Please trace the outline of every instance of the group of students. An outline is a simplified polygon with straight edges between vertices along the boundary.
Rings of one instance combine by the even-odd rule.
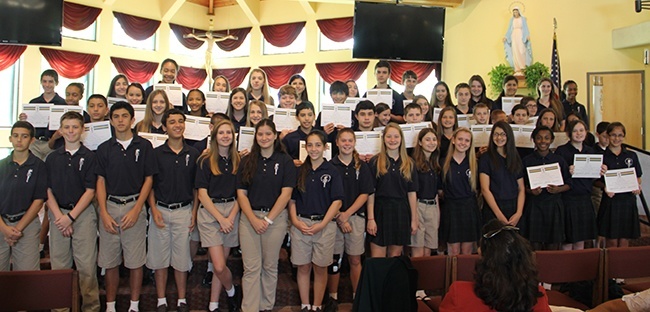
[[[107,311],[114,311],[121,263],[130,270],[131,303],[128,310],[138,311],[143,264],[155,271],[159,312],[167,309],[165,290],[169,266],[173,267],[178,293],[178,310],[187,311],[186,290],[187,273],[191,267],[191,236],[199,234],[201,245],[208,250],[214,273],[208,310],[218,311],[222,286],[226,292],[230,311],[272,311],[277,284],[279,250],[287,233],[291,239],[291,262],[296,266],[302,311],[322,311],[325,292],[335,307],[342,256],[348,255],[353,290],[359,282],[362,256],[368,241],[371,257],[397,256],[407,252],[416,257],[445,251],[451,255],[472,253],[481,234],[481,225],[494,218],[509,226],[518,226],[535,249],[578,249],[602,235],[608,246],[627,246],[627,240],[640,236],[635,193],[610,194],[599,179],[571,178],[574,154],[604,153],[603,170],[635,167],[640,184],[641,168],[635,153],[624,149],[625,127],[618,122],[598,124],[598,144],[587,144],[589,126],[581,118],[585,108],[575,101],[576,83],[566,83],[568,105],[557,104],[550,81],[541,81],[539,100],[523,98],[508,117],[499,107],[502,96],[516,96],[511,77],[506,78],[502,95],[495,102],[486,98],[484,81],[478,75],[454,88],[459,105],[452,104],[446,83],[437,83],[430,104],[425,97],[412,94],[418,78],[411,70],[404,73],[405,93],[393,92],[393,104],[359,101],[351,117],[353,128],[332,124],[322,125],[307,94],[304,78],[296,74],[279,92],[279,106],[296,110],[298,129],[278,131],[266,107],[273,104],[263,70],[253,69],[247,89],[230,87],[225,77],[216,77],[212,90],[231,93],[227,113],[209,114],[205,108],[205,94],[196,88],[184,96],[184,107],[174,108],[164,91],[145,89],[120,75],[112,81],[108,96],[125,98],[109,107],[104,95],[94,94],[88,98],[86,114],[64,113],[59,131],[35,130],[24,113],[12,128],[10,140],[14,149],[11,155],[0,162],[0,190],[7,195],[0,200],[2,240],[0,244],[0,270],[38,270],[38,212],[46,202],[49,214],[52,269],[75,267],[79,270],[84,312],[99,310],[96,264],[105,269]],[[31,102],[79,105],[84,86],[73,83],[67,87],[65,101],[53,91],[59,76],[49,69],[41,77],[44,93]],[[565,184],[531,189],[525,167],[559,163]],[[80,142],[85,124],[109,119],[114,135],[92,152]],[[471,130],[458,126],[458,114],[473,113],[477,123],[493,123],[488,147],[475,148]],[[355,148],[355,131],[370,131],[383,126],[381,150],[377,155],[360,155]],[[536,149],[528,151],[517,150],[510,122],[526,124],[528,115],[540,115],[531,137]],[[186,115],[210,116],[210,137],[194,143],[183,139]],[[231,248],[241,247],[244,270],[241,289],[233,284],[233,275],[225,263]],[[407,149],[399,123],[430,121],[432,126],[419,131],[414,149]],[[329,88],[333,103],[344,103],[348,96],[360,96],[355,83],[336,81]],[[251,149],[238,152],[236,135],[240,126],[255,127],[255,139]],[[375,67],[376,88],[389,88],[390,64],[381,60]],[[171,59],[161,63],[162,83],[174,83],[178,65]],[[166,133],[169,139],[156,149],[136,132]],[[554,133],[564,128],[570,141],[551,152]],[[144,119],[134,127],[134,104],[147,103]],[[591,192],[601,192],[602,199],[595,214]],[[299,159],[301,140],[305,141],[306,159]],[[328,143],[333,147],[332,159],[324,159]],[[432,120],[434,107],[442,108],[437,121]],[[313,297],[310,302],[310,276],[313,270]],[[40,152],[48,155],[44,163],[36,155]],[[404,98],[413,102],[403,107]],[[99,231],[99,252],[95,232]]]

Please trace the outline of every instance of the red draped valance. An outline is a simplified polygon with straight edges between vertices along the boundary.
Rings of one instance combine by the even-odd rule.
[[[22,45],[0,45],[0,71],[4,70],[9,67],[13,65],[20,57],[24,52],[26,50],[26,46]]]
[[[263,35],[266,40],[273,45],[277,47],[285,47],[290,45],[297,37],[305,26],[306,22],[299,22],[295,23],[291,23],[274,25],[262,26],[260,28]]]
[[[195,50],[202,46],[204,42],[193,38],[184,38],[184,36],[193,32],[193,31],[198,32],[205,32],[205,30],[195,29],[183,26],[177,24],[169,23],[170,27],[179,42],[185,47],[192,50]]]
[[[217,76],[222,75],[227,78],[232,89],[238,86],[242,85],[246,76],[249,72],[251,68],[247,67],[241,68],[219,69],[213,69],[212,78]]]
[[[64,2],[63,13],[63,26],[67,28],[72,30],[79,31],[85,29],[95,22],[100,13],[101,13],[102,9],[69,2]]]
[[[288,84],[288,81],[291,76],[295,74],[299,74],[304,69],[305,65],[301,64],[302,65],[293,65],[271,66],[260,66],[260,68],[266,72],[269,86],[275,89],[278,89],[284,85]]]
[[[360,78],[363,73],[368,67],[369,61],[359,61],[355,62],[326,63],[315,64],[319,73],[323,80],[330,84],[337,80],[345,82],[346,80],[351,79],[356,81]]]
[[[193,38],[184,38],[184,36],[193,32],[198,33],[202,33],[206,32],[205,30],[195,29],[171,23],[170,22],[170,27],[178,40],[182,45],[189,49],[195,50],[202,46],[204,42]],[[224,51],[232,51],[240,47],[243,42],[252,29],[250,26],[246,28],[242,28],[229,30],[230,34],[238,37],[238,40],[227,40],[220,42],[216,42],[217,46]],[[222,31],[218,31],[217,33],[224,34],[228,33],[227,29]]]
[[[240,47],[250,32],[252,28],[248,27],[246,28],[242,28],[229,30],[230,34],[235,36],[239,39],[235,40],[227,40],[216,43],[219,48],[225,51],[232,51]],[[226,31],[220,31],[220,33],[225,34],[228,32]]]
[[[418,81],[423,81],[430,75],[433,70],[436,70],[436,74],[439,81],[440,63],[427,63],[413,62],[389,61],[391,68],[391,72],[390,79],[395,82],[402,84],[402,76],[405,71],[410,70],[414,71],[418,77]]]
[[[122,73],[127,76],[128,80],[131,82],[137,82],[142,84],[148,82],[155,73],[158,67],[158,63],[127,59],[115,57],[111,57],[111,61],[119,73]]]
[[[347,17],[343,18],[337,18],[333,19],[317,20],[317,24],[322,34],[331,40],[337,42],[343,42],[348,40],[353,37],[353,17]]]
[[[127,35],[136,40],[144,40],[152,36],[157,30],[160,25],[160,21],[139,17],[122,13],[117,12],[113,12],[114,15]]]
[[[61,76],[72,79],[77,79],[89,73],[93,69],[99,58],[99,55],[57,50],[41,47],[40,52],[48,62]]]
[[[180,66],[179,71],[177,75],[177,82],[183,85],[184,88],[189,90],[198,88],[202,86],[205,81],[207,74],[204,68],[196,68]]]

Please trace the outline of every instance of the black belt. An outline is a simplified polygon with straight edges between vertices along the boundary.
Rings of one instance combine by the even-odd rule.
[[[70,204],[66,205],[58,204],[59,208],[62,209],[69,210],[73,210],[75,206],[74,204]]]
[[[127,196],[124,196],[124,198],[119,198],[112,195],[109,195],[107,199],[112,202],[119,205],[125,205],[129,203],[137,200],[139,196],[139,194],[135,195]]]
[[[45,141],[45,142],[49,141],[49,137],[45,136],[40,136],[36,139],[40,141]]]
[[[418,202],[428,205],[432,205],[436,204],[436,199],[418,199]]]
[[[356,212],[352,215],[360,216],[358,217],[366,218],[366,216],[364,212]]]
[[[312,221],[321,221],[324,219],[325,215],[319,214],[314,214],[310,215],[304,214],[297,214],[297,216],[303,218],[308,219]]]
[[[1,216],[6,219],[9,223],[13,223],[18,221],[22,219],[26,212],[23,212],[16,214],[13,215],[5,214]]]
[[[235,197],[231,197],[227,198],[211,198],[212,202],[215,203],[228,203],[234,201],[235,201]]]
[[[252,207],[252,210],[257,211],[266,212],[270,212],[271,210],[271,208],[262,207],[260,208]]]
[[[169,204],[161,201],[156,201],[157,205],[172,210],[187,206],[188,205],[192,203],[192,202],[193,201],[189,200],[184,202],[173,203]]]

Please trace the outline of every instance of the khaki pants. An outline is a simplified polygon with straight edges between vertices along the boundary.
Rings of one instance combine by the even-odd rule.
[[[39,237],[41,226],[38,218],[35,218],[22,232],[23,235],[13,247],[9,246],[4,240],[4,236],[0,233],[0,271],[10,271],[10,265],[13,264],[12,271],[31,271],[40,270]],[[3,220],[7,226],[15,226],[18,222],[9,223],[6,218]]]
[[[37,139],[31,144],[29,148],[32,153],[33,154],[40,159],[44,161],[47,157],[53,150],[49,148],[48,143],[47,141],[42,141]]]
[[[278,273],[278,262],[280,249],[288,227],[288,213],[285,208],[273,221],[273,224],[269,226],[264,234],[258,235],[251,225],[247,217],[243,213],[240,219],[240,225],[239,229],[244,271],[242,281],[243,296],[242,307],[242,312],[257,312],[261,310],[272,310],[275,302]],[[268,214],[267,212],[253,211],[258,218],[262,218]]]

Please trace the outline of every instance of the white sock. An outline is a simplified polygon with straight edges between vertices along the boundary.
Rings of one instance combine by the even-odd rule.
[[[39,244],[39,252],[44,250],[44,244]]]
[[[115,301],[111,302],[107,302],[106,305],[106,312],[116,312],[116,311],[115,307],[116,303]]]
[[[101,274],[100,272],[101,276],[105,276],[106,272],[106,269],[105,268],[101,268]]]
[[[551,290],[552,284],[546,283],[542,283],[543,288],[546,290]]]
[[[164,298],[158,298],[157,306],[167,305],[167,302],[166,297],[162,297]]]
[[[184,298],[182,299],[178,299],[177,304],[177,306],[180,306],[182,304],[187,304],[186,299]]]
[[[354,291],[352,295],[353,297],[354,300],[356,296],[356,294]]]
[[[209,261],[207,268],[207,272],[213,272],[214,267],[212,263],[210,262]]]
[[[301,304],[301,309],[308,308],[306,309],[311,310],[311,305],[309,304]]]
[[[426,296],[426,294],[424,290],[417,290],[416,293],[416,297],[419,298],[425,298]]]
[[[337,300],[338,300],[338,293],[334,292],[336,293],[329,293],[329,295],[332,299]]]
[[[132,301],[131,299],[130,304],[129,310],[133,310],[134,311],[139,312],[139,300],[137,301]]]
[[[210,302],[209,305],[209,310],[211,311],[219,308],[219,302]]]
[[[235,288],[233,284],[231,288],[232,289],[226,290],[228,298],[229,297],[233,297],[235,294]]]

